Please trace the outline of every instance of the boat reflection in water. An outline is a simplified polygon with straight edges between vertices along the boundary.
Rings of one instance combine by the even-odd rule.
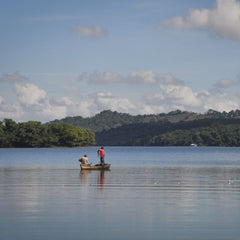
[[[100,187],[101,190],[104,190],[104,185],[105,175],[104,177],[105,171],[108,171],[109,173],[109,170],[92,171],[90,170],[81,170],[80,173],[80,178],[83,185],[87,186],[96,187]]]
[[[104,188],[104,170],[101,170],[100,173],[100,183],[101,189],[103,192]]]

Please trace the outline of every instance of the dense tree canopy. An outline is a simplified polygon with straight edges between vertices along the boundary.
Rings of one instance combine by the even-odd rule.
[[[74,147],[78,146],[95,145],[95,134],[88,129],[84,129],[77,127],[64,123],[54,123],[47,125],[42,125],[41,122],[36,121],[32,121],[20,123],[17,123],[10,119],[4,119],[4,121],[0,123],[0,147],[40,147],[63,146]]]

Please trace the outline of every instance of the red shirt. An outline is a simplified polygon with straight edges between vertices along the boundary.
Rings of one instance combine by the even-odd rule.
[[[103,157],[105,157],[105,153],[103,149],[99,149],[98,151],[100,152],[100,156]]]

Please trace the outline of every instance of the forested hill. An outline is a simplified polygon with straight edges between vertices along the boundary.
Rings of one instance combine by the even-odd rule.
[[[200,114],[177,110],[172,112],[159,114],[143,115],[132,116],[130,114],[114,112],[107,110],[89,118],[77,117],[70,117],[60,120],[55,120],[54,123],[58,122],[71,124],[71,125],[89,129],[95,132],[97,144],[100,145],[118,145],[131,146],[135,145],[144,146],[189,146],[192,142],[198,145],[211,146],[240,146],[240,110],[228,112],[219,112],[211,110],[204,114]]]
[[[110,110],[105,110],[100,113],[95,115],[96,116],[84,118],[80,116],[72,117],[67,117],[63,119],[51,121],[50,123],[65,123],[70,124],[77,127],[86,128],[92,131],[96,132],[100,132],[104,130],[108,130],[119,127],[125,125],[143,123],[150,123],[157,122],[168,121],[172,123],[176,123],[182,121],[190,121],[202,119],[240,119],[240,110],[232,111],[228,113],[226,112],[221,113],[213,110],[209,110],[206,114],[200,114],[191,112],[183,111],[178,110],[167,113],[156,114],[142,115],[138,115],[134,116],[126,113],[119,113],[115,111],[114,112]]]
[[[189,121],[181,121],[176,123],[172,123],[168,121],[163,121],[148,123],[144,123],[125,125],[117,128],[113,128],[109,130],[96,133],[96,140],[99,145],[118,146],[189,146],[194,143],[200,146],[240,146],[240,120],[236,119],[208,119],[204,119]]]
[[[133,116],[129,114],[114,112],[107,110],[89,118],[77,117],[69,117],[44,124],[36,121],[30,121],[23,123],[17,123],[10,119],[4,119],[4,122],[0,121],[0,147],[40,147],[65,146],[70,147],[96,145],[115,146],[188,146],[193,143],[202,146],[240,146],[240,110],[222,113],[210,110],[205,114],[200,114],[189,112],[175,111],[167,113],[146,115],[141,115]]]

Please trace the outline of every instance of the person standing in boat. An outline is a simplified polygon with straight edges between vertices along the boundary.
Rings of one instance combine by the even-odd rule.
[[[83,164],[88,164],[88,159],[87,155],[84,155],[84,157],[80,158],[79,161],[80,162]]]
[[[98,152],[98,156],[100,156],[100,161],[101,165],[104,165],[105,164],[104,160],[105,154],[104,148],[102,146],[99,150],[98,148],[97,154]]]

